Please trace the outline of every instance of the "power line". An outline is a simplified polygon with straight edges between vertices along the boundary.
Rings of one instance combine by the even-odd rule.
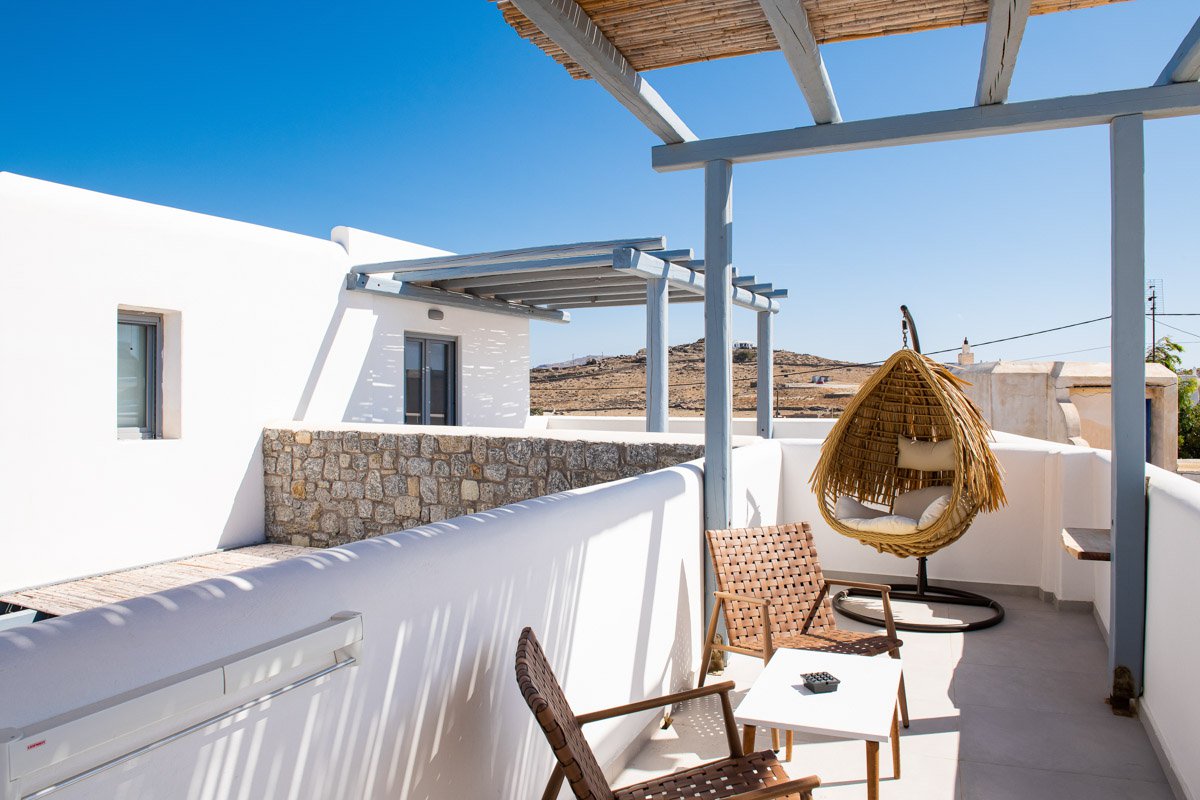
[[[1171,329],[1188,335],[1200,337],[1200,334],[1190,331],[1182,329],[1164,322],[1160,322],[1159,324]]]
[[[1019,335],[988,341],[978,343],[972,346],[978,347],[1020,339],[1081,326],[1111,319],[1111,314],[1100,317],[1079,322]],[[948,349],[923,353],[926,355],[937,355],[957,351],[959,347],[948,348]]]

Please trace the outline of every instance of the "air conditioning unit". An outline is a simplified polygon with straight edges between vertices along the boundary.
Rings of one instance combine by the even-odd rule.
[[[343,612],[322,623],[223,659],[17,730],[0,730],[0,774],[5,800],[36,800],[220,721],[344,667],[354,666],[360,657],[363,637],[362,616],[355,612]],[[226,709],[163,736],[152,737],[149,730],[160,731],[164,722],[187,715],[194,719],[198,708],[217,705],[225,698],[260,685],[267,692],[232,709]],[[127,742],[128,749],[121,755],[101,761],[96,753],[103,745],[111,753],[113,741]],[[302,669],[310,674],[279,684],[281,675],[294,676]],[[76,770],[65,777],[60,777],[68,764]]]

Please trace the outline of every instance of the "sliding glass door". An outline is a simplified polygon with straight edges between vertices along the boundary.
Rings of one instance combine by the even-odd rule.
[[[405,384],[404,388],[405,420],[407,424],[440,425],[458,425],[457,414],[456,359],[455,344],[453,340],[429,337],[407,336],[405,340]]]

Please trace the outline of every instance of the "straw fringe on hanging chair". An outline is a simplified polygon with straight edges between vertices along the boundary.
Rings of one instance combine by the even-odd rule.
[[[1006,503],[999,464],[989,445],[992,433],[978,410],[960,387],[967,384],[944,366],[910,349],[896,352],[861,389],[828,435],[810,482],[825,520],[833,529],[879,550],[901,557],[926,557],[962,537],[978,512],[996,510]],[[886,533],[860,530],[842,523],[835,515],[836,503],[844,495],[891,510],[899,494],[932,486],[951,486],[952,491],[946,511],[929,526],[904,533]],[[955,471],[930,472],[898,468],[898,437],[926,441],[954,440]]]

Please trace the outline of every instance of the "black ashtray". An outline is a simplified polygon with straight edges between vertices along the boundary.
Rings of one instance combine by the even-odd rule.
[[[805,687],[814,693],[826,693],[836,691],[841,681],[827,672],[815,672],[802,674]]]

